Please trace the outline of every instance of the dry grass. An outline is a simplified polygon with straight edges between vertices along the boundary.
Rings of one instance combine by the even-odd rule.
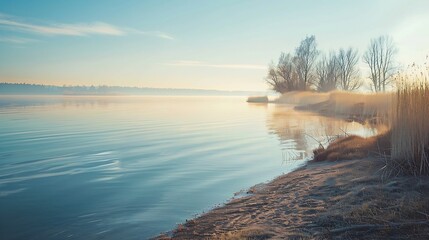
[[[351,136],[343,138],[338,139],[329,144],[329,145],[326,149],[322,148],[316,149],[314,151],[314,157],[313,161],[317,162],[322,161],[334,161],[343,160],[360,159],[365,158],[371,156],[385,156],[390,154],[390,131],[382,134],[375,136],[367,138],[363,138],[358,136]]]
[[[376,174],[371,177],[363,177],[366,174],[361,171],[362,177],[354,179],[349,182],[345,183],[344,187],[349,190],[346,194],[338,196],[334,206],[328,211],[320,216],[316,221],[321,225],[330,229],[322,232],[326,238],[339,239],[360,239],[364,237],[371,239],[428,239],[429,221],[429,178],[417,178],[406,176],[391,178],[386,181],[380,181]],[[370,169],[366,171],[374,171]]]
[[[422,72],[417,76],[412,77],[406,76],[399,77],[398,86],[395,98],[395,101],[391,116],[392,142],[392,150],[391,159],[388,163],[389,170],[395,173],[403,173],[415,175],[425,175],[429,174],[429,87],[428,77],[429,73],[427,69],[426,72]]]

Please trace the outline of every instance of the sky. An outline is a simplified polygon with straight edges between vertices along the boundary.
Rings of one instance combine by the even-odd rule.
[[[31,1],[25,0],[0,0],[0,82],[31,83],[54,85],[105,85],[146,87],[265,91],[268,87],[264,80],[269,62],[277,60],[281,52],[293,52],[303,38],[315,34],[319,50],[324,52],[349,47],[357,48],[362,56],[371,39],[383,35],[390,35],[398,49],[396,60],[404,66],[414,62],[423,63],[429,51],[429,0],[365,0],[361,1],[325,0],[316,1],[234,0],[199,1],[195,0],[127,0],[80,0],[68,1],[46,0]],[[361,60],[362,77],[366,77],[365,66]]]

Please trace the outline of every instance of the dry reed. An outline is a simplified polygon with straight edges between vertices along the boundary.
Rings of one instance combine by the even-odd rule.
[[[392,133],[391,152],[391,159],[387,164],[389,168],[397,173],[403,173],[415,175],[425,175],[429,174],[429,92],[428,71],[426,67],[426,71],[421,71],[417,76],[411,77],[406,75],[398,77],[398,86],[394,101],[391,117],[391,129]]]

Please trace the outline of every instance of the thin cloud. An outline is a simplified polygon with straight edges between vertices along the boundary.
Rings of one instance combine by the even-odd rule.
[[[147,36],[160,38],[168,40],[172,40],[176,39],[172,36],[166,33],[159,31],[142,31],[130,28],[129,30],[128,28],[128,32],[136,34],[139,34]]]
[[[38,40],[26,38],[12,37],[0,37],[0,42],[10,43],[17,44],[26,44],[31,42],[35,42]]]
[[[161,38],[171,40],[175,38],[165,33],[158,31],[149,32],[141,31],[133,29],[121,28],[107,23],[101,22],[86,23],[68,24],[59,23],[51,24],[37,24],[26,22],[16,18],[0,13],[0,28],[6,29],[14,31],[27,32],[46,35],[78,36],[98,35],[102,35],[121,36],[129,34],[139,34]]]
[[[40,25],[22,22],[11,19],[7,19],[0,15],[0,25],[8,29],[16,31],[23,31],[41,34],[50,35],[57,35],[80,36],[84,36],[93,34],[108,35],[115,35],[117,36],[126,34],[122,30],[112,25],[106,23],[100,22],[80,24],[60,24]]]
[[[264,65],[246,64],[213,64],[197,61],[177,61],[177,62],[165,64],[170,66],[187,67],[202,67],[217,68],[236,69],[264,69],[268,68]]]

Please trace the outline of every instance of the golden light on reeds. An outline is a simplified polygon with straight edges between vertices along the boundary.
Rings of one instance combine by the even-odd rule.
[[[415,175],[429,174],[429,95],[428,68],[426,67],[416,75],[415,71],[412,75],[403,75],[398,77],[397,88],[394,100],[391,117],[391,129],[392,133],[391,158],[389,165],[397,171]]]

